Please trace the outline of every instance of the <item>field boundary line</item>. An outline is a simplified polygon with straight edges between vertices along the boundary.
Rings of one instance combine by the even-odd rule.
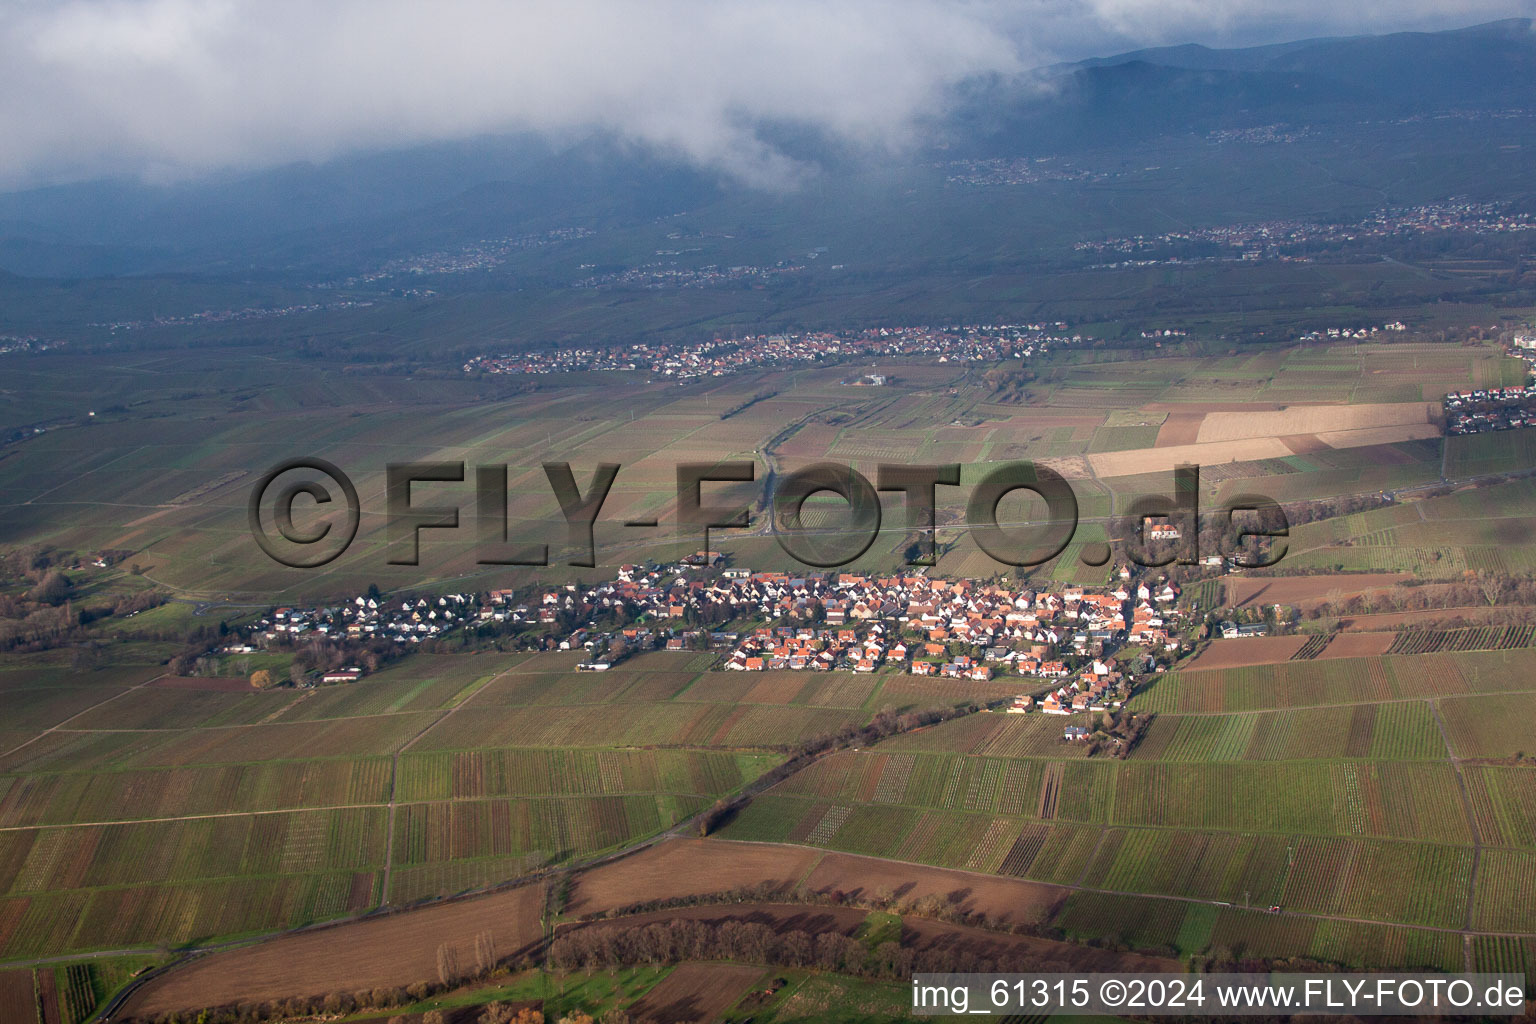
[[[796,880],[796,888],[803,888],[811,876],[825,859],[829,852],[834,852],[824,848],[819,848],[821,851],[801,877]]]
[[[1482,842],[1463,769],[1440,712],[1439,700],[1429,700],[1429,705],[1447,751],[1447,761],[1453,770],[1457,783],[1472,840],[1473,856],[1467,889],[1467,901],[1463,931],[1470,934],[1474,923],[1476,890],[1481,861]]]
[[[176,822],[247,816],[260,816],[278,814],[320,813],[341,810],[381,808],[387,805],[382,802],[271,809],[213,812],[168,817],[79,822],[50,823],[0,826],[0,832],[53,829],[127,826],[143,824],[162,824]]]
[[[1297,833],[1285,830],[1225,827],[1210,825],[1166,824],[1130,821],[1096,821],[1065,818],[1041,818],[1030,815],[1004,815],[993,812],[941,807],[929,804],[880,804],[880,806],[981,818],[1005,817],[1025,825],[1041,824],[1087,828],[1098,827],[1107,830],[1146,831],[1222,836],[1248,836],[1272,838],[1336,838],[1356,842],[1438,847],[1461,850],[1473,848],[1471,843],[1419,836],[1399,836],[1370,833],[1330,832]],[[820,797],[798,794],[775,794],[776,799],[811,805],[826,800]],[[1376,762],[1357,760],[1333,762],[1264,762],[1268,764],[1305,763],[1343,763],[1356,764],[1379,763],[1422,765],[1437,762],[1428,759],[1408,762]],[[1240,762],[1155,762],[1163,764],[1181,764],[1215,766]],[[1502,845],[1498,849],[1529,851],[1533,847]],[[889,860],[877,854],[855,854]],[[944,868],[948,870],[965,870],[957,868]],[[761,840],[771,844],[773,840]],[[750,840],[727,840],[741,842]]]
[[[1084,860],[1083,867],[1075,882],[1073,887],[1082,887],[1106,839],[1111,827],[1106,825],[1101,828],[1093,849]]]
[[[70,722],[94,710],[144,687],[157,680],[169,676],[165,671],[89,706],[31,737],[11,749],[0,753],[0,757],[7,757],[21,750],[45,736],[62,729]],[[91,731],[89,730],[65,730],[69,731]]]
[[[1508,694],[1536,694],[1536,687],[1524,688],[1491,690],[1452,694],[1426,695],[1316,704],[1293,705],[1235,710],[1207,711],[1181,710],[1155,712],[1161,717],[1211,717],[1234,716],[1280,713],[1299,710],[1317,710],[1352,707],[1366,705],[1425,702],[1433,705],[1443,699],[1490,697]],[[1230,671],[1230,669],[1193,670],[1213,673]],[[1288,662],[1278,662],[1246,667],[1262,667],[1269,664],[1288,664]],[[1141,707],[1129,710],[1146,712],[1147,708]],[[1393,655],[1408,657],[1418,657],[1421,655]],[[1524,650],[1524,648],[1513,648],[1510,650]],[[1330,659],[1316,659],[1325,662]]]
[[[273,711],[258,721],[253,725],[263,725],[272,723],[285,713],[305,702],[317,691],[313,689],[307,689],[296,696],[294,700]]]
[[[359,809],[388,808],[388,801],[253,809],[232,811],[213,811],[202,813],[150,818],[0,825],[0,833],[33,830],[128,826],[144,824],[158,824],[234,817],[316,813]],[[533,793],[478,797],[450,797],[439,799],[400,801],[415,806],[426,806],[525,800],[573,801],[588,800],[591,796],[578,793]],[[633,797],[658,795],[656,790],[625,790],[602,795],[616,797]],[[711,799],[712,793],[676,793],[666,792],[659,795],[693,797]],[[297,872],[304,875],[312,872]]]

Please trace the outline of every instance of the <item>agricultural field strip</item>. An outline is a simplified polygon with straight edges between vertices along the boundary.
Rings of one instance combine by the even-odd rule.
[[[1469,791],[1460,761],[1440,713],[1438,701],[1430,701],[1430,710],[1445,743],[1449,762],[1455,775],[1472,839],[1473,859],[1468,880],[1468,893],[1465,928],[1470,929],[1474,918],[1478,877],[1482,853],[1482,843]]]
[[[1515,938],[1536,938],[1536,932],[1496,932],[1428,925],[1403,924],[1349,916],[1282,910],[1275,916],[1302,918],[1368,925],[1390,924],[1394,927],[1424,931],[1472,936]],[[1220,901],[1173,895],[1099,888],[1075,884],[1040,881],[1029,879],[1029,884],[1068,891],[1130,898],[1153,899],[1190,904],[1226,907],[1231,904]],[[956,867],[944,867],[945,871],[974,875],[979,878],[995,879],[999,876]],[[931,868],[935,865],[878,856],[878,860],[920,868]],[[731,840],[735,842],[751,842],[762,845],[791,846],[812,849],[824,849],[792,843],[777,843],[760,840]]]
[[[92,961],[120,957],[143,956],[157,956],[161,952],[157,946],[144,948],[130,948],[95,951],[71,954],[63,954],[20,960],[8,960],[0,961],[0,967],[7,969],[44,966],[54,964],[66,964],[79,961]]]
[[[347,715],[333,715],[275,723],[296,724],[300,722],[340,722],[415,716],[434,710],[440,712],[437,718],[400,746],[402,752],[427,732],[457,711],[467,706],[494,682],[509,674],[519,674],[515,665],[481,682],[460,702],[445,708],[386,711]],[[162,728],[143,726],[128,728],[80,727],[72,728],[63,723],[42,731],[8,751],[0,752],[0,757],[6,756],[53,732],[87,735],[107,734],[211,732],[248,730],[270,723],[270,717],[257,722],[214,723]],[[722,704],[756,706],[774,708],[786,706],[783,701],[751,700],[743,696],[728,701],[695,699],[688,696],[691,682],[675,696],[659,703],[690,704]],[[570,699],[551,705],[506,704],[506,708],[529,707],[569,708],[584,707],[622,707],[627,704],[650,705],[657,701],[618,701],[599,699]],[[70,717],[70,721],[131,691],[124,691]],[[793,706],[827,710],[830,705],[793,702]],[[867,708],[879,694],[877,690],[852,711]],[[274,715],[287,711],[292,705],[275,709]],[[876,679],[882,685],[888,673],[881,673]],[[696,673],[695,677],[712,674],[710,670]],[[155,680],[148,680],[131,688],[136,689]],[[812,681],[827,677],[807,676]],[[833,678],[848,673],[832,673]]]
[[[45,770],[0,772],[0,781],[25,779],[96,778],[169,776],[205,770],[255,768],[270,766],[296,766],[300,767],[343,766],[383,761],[385,755],[342,755],[322,757],[287,757],[253,761],[193,762],[182,764],[97,768],[49,768]],[[506,745],[436,749],[413,756],[431,758],[455,755],[508,754],[518,753],[548,755],[562,751],[574,753],[636,755],[649,751],[679,755],[719,755],[732,753],[734,748],[692,743],[677,743],[645,748],[620,744],[607,744],[591,747],[563,747]],[[510,798],[527,796],[596,795],[587,792],[566,794],[557,789],[515,790],[467,797],[447,796],[405,800],[409,803],[438,802],[504,796]],[[639,787],[635,788],[605,788],[601,795],[614,795],[667,792],[689,795],[712,796],[712,792],[688,789]],[[351,801],[333,805],[300,803],[254,808],[239,813],[315,809],[327,806],[371,806],[367,801]],[[146,818],[122,819],[126,821],[172,820],[209,816],[196,812],[183,815],[162,815]],[[19,827],[42,827],[69,822],[36,821]],[[104,819],[80,824],[116,824],[118,819]],[[13,826],[0,826],[3,831]]]
[[[587,861],[584,867],[591,868],[650,846],[670,835],[675,834],[688,823],[686,819],[659,831],[623,840],[619,846],[601,853],[594,859]],[[246,942],[287,933],[293,929],[280,929],[255,935],[247,935],[232,942],[215,942],[195,948],[194,953],[225,948],[232,944],[242,944]],[[480,883],[476,891],[485,892],[505,887],[509,881],[505,878],[500,877],[489,883]],[[60,955],[56,959],[58,963],[76,959],[85,959],[106,954],[95,952],[86,952],[78,956]],[[5,960],[5,963],[29,963],[33,961],[21,961]],[[422,801],[422,806],[442,801]],[[368,806],[382,807],[382,803]],[[129,952],[144,952],[141,950],[133,950]]]
[[[0,826],[0,833],[61,829],[148,825],[200,820],[291,814],[390,807],[387,801],[329,804],[305,804],[292,807],[199,813],[159,817],[97,820],[93,821],[42,823]],[[433,799],[398,801],[399,806],[417,806],[479,803],[535,799],[547,801],[574,801],[591,799],[590,795],[578,793],[540,793],[497,796],[462,796]],[[710,793],[676,793],[646,789],[618,791],[601,794],[605,796],[693,796],[712,799],[719,795]]]
[[[1318,704],[1289,704],[1281,706],[1209,711],[1187,710],[1155,712],[1159,718],[1206,717],[1228,717],[1270,714],[1282,711],[1292,711],[1334,709],[1357,706],[1427,702],[1434,704],[1439,698],[1420,696],[1388,697],[1369,700],[1348,700]],[[1536,687],[1501,689],[1497,691],[1498,695],[1536,694]],[[1475,696],[1487,694],[1455,694],[1449,696]],[[1212,669],[1200,671],[1220,672],[1226,670]],[[1193,676],[1197,672],[1191,671],[1188,675]]]
[[[0,826],[0,832],[41,831],[60,829],[147,825],[199,820],[276,815],[289,815],[302,813],[375,808],[383,808],[389,805],[383,802],[318,805],[306,805],[301,807],[202,813],[167,817],[106,820],[100,821]],[[561,799],[558,795],[549,799]],[[456,802],[449,800],[433,802]]]
[[[104,699],[72,715],[51,727],[40,732],[12,748],[0,753],[0,757],[7,757],[45,736],[56,731],[81,731],[79,730],[67,730],[63,728],[67,723],[117,699],[148,685],[158,679],[163,677],[163,673],[139,683]]]
[[[921,811],[937,811],[969,818],[992,820],[1010,819],[1022,825],[1045,824],[1069,825],[1077,828],[1186,834],[1205,833],[1224,835],[1301,836],[1329,837],[1384,843],[1464,849],[1473,849],[1472,844],[1453,843],[1443,839],[1395,835],[1362,835],[1344,832],[1301,832],[1295,829],[1270,829],[1246,826],[1238,828],[1204,824],[1162,825],[1120,820],[1108,822],[1087,821],[1057,817],[1041,818],[1025,814],[1003,814],[991,811],[974,811],[958,808],[943,808],[933,804],[886,802],[878,806]],[[763,793],[810,807],[819,804],[830,805],[836,802],[831,798],[806,796],[802,794],[778,794],[773,792],[782,782]],[[1319,761],[1299,762],[1269,762],[1273,764],[1315,764]],[[950,870],[960,870],[947,864],[931,865]],[[860,852],[859,856],[872,856],[881,859],[896,859]],[[1516,850],[1529,848],[1512,846],[1500,848]],[[771,840],[732,840],[737,841],[766,842]],[[837,850],[838,847],[817,847],[812,848]],[[851,806],[872,806],[855,802]]]
[[[1082,887],[1094,865],[1111,830],[1108,826],[1101,828],[1093,848],[1083,862],[1082,868],[1075,881],[1074,886],[1078,888]]]

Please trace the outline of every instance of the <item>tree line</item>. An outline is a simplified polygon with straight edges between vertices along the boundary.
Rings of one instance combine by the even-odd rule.
[[[907,980],[913,973],[980,972],[1054,972],[1071,970],[1069,963],[1036,956],[1017,947],[989,957],[964,948],[931,947],[919,950],[890,939],[871,949],[859,940],[833,930],[812,934],[800,929],[780,933],[762,923],[729,919],[717,923],[687,918],[627,926],[587,925],[555,937],[549,948],[549,964],[558,971],[609,970],[646,964],[659,966],[702,961],[726,961],[809,969],[884,980]]]

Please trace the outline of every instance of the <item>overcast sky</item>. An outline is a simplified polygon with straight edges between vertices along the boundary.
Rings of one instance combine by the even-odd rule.
[[[1452,27],[1532,13],[1536,0],[1169,0],[764,0],[750,3],[715,0],[241,0],[0,0],[0,189],[108,173],[163,179],[511,130],[603,128],[679,151],[750,182],[773,184],[793,180],[797,169],[755,140],[748,126],[760,118],[804,120],[866,146],[901,146],[915,116],[932,111],[948,85],[977,72],[1019,72],[1046,63],[1164,43],[1243,45],[1315,35]]]

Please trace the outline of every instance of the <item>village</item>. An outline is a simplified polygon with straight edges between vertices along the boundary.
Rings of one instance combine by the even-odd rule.
[[[1307,246],[1336,245],[1372,239],[1412,237],[1449,232],[1464,232],[1477,235],[1514,233],[1536,229],[1536,222],[1530,215],[1499,204],[1452,200],[1444,202],[1403,208],[1382,208],[1355,222],[1325,223],[1301,220],[1278,220],[1238,223],[1166,233],[1079,241],[1073,244],[1076,252],[1098,255],[1146,255],[1146,259],[1122,261],[1097,265],[1101,269],[1122,266],[1196,262],[1203,259],[1308,260]],[[1169,247],[1199,249],[1178,255],[1165,252]]]
[[[587,276],[571,283],[573,288],[636,287],[651,289],[678,288],[697,288],[733,282],[755,281],[762,282],[778,276],[804,272],[805,265],[785,260],[768,266],[751,265],[683,267],[674,262],[650,262],[627,270]],[[658,250],[657,255],[681,255],[677,252]]]
[[[145,319],[105,321],[88,323],[88,327],[105,329],[113,333],[171,326],[192,326],[268,320],[316,313],[368,308],[376,304],[371,299],[343,299],[325,303],[298,303],[279,306],[259,306],[202,310],[191,314],[181,315],[161,315]]]
[[[1027,158],[1004,158],[953,160],[936,166],[944,170],[946,183],[953,185],[986,186],[1011,186],[1060,181],[1095,182],[1121,176],[1122,171],[1113,173],[1083,168],[1054,156]]]
[[[1119,570],[1120,583],[1104,590],[1072,586],[1039,590],[968,580],[940,580],[920,573],[883,577],[841,573],[799,576],[726,567],[717,552],[702,552],[677,565],[622,565],[614,579],[597,585],[535,588],[524,600],[513,590],[402,599],[363,594],[333,607],[278,608],[254,622],[222,652],[235,655],[275,647],[337,647],[380,640],[409,649],[453,634],[516,638],[521,647],[582,652],[577,671],[605,672],[634,654],[652,650],[715,652],[721,671],[898,672],[982,682],[1018,677],[1036,682],[1036,693],[1016,696],[1007,712],[1065,714],[1118,709],[1138,678],[1162,670],[1185,646],[1178,588],[1164,581],[1134,581],[1129,567]],[[354,683],[365,675],[363,668],[334,665],[317,679],[323,683]]]
[[[1450,434],[1471,434],[1536,425],[1536,386],[1517,385],[1447,393],[1443,403],[1446,415],[1446,431]]]
[[[418,644],[423,641],[441,637],[468,619],[468,610],[477,602],[474,595],[453,594],[430,599],[424,597],[411,600],[386,599],[380,595],[359,596],[340,606],[307,608],[280,607],[257,620],[247,631],[247,639],[252,643],[268,644],[277,641],[340,639],[364,640],[383,639],[402,644]],[[226,653],[246,653],[250,651],[226,648]]]
[[[1052,347],[1080,343],[1082,336],[1068,333],[1064,322],[1013,325],[925,326],[885,327],[857,331],[749,336],[690,344],[637,343],[619,346],[526,352],[513,355],[478,356],[463,364],[465,373],[532,374],[603,371],[645,372],[663,378],[717,377],[753,369],[866,357],[895,356],[935,358],[938,362],[1019,359],[1046,354]]]
[[[596,232],[583,227],[565,227],[539,233],[484,239],[451,249],[419,253],[388,261],[369,271],[334,282],[321,283],[318,288],[346,288],[364,286],[405,276],[425,276],[462,274],[493,269],[505,263],[513,254],[561,242],[591,237]]]
[[[0,355],[41,353],[67,344],[63,341],[47,341],[31,335],[25,336],[0,333]]]

